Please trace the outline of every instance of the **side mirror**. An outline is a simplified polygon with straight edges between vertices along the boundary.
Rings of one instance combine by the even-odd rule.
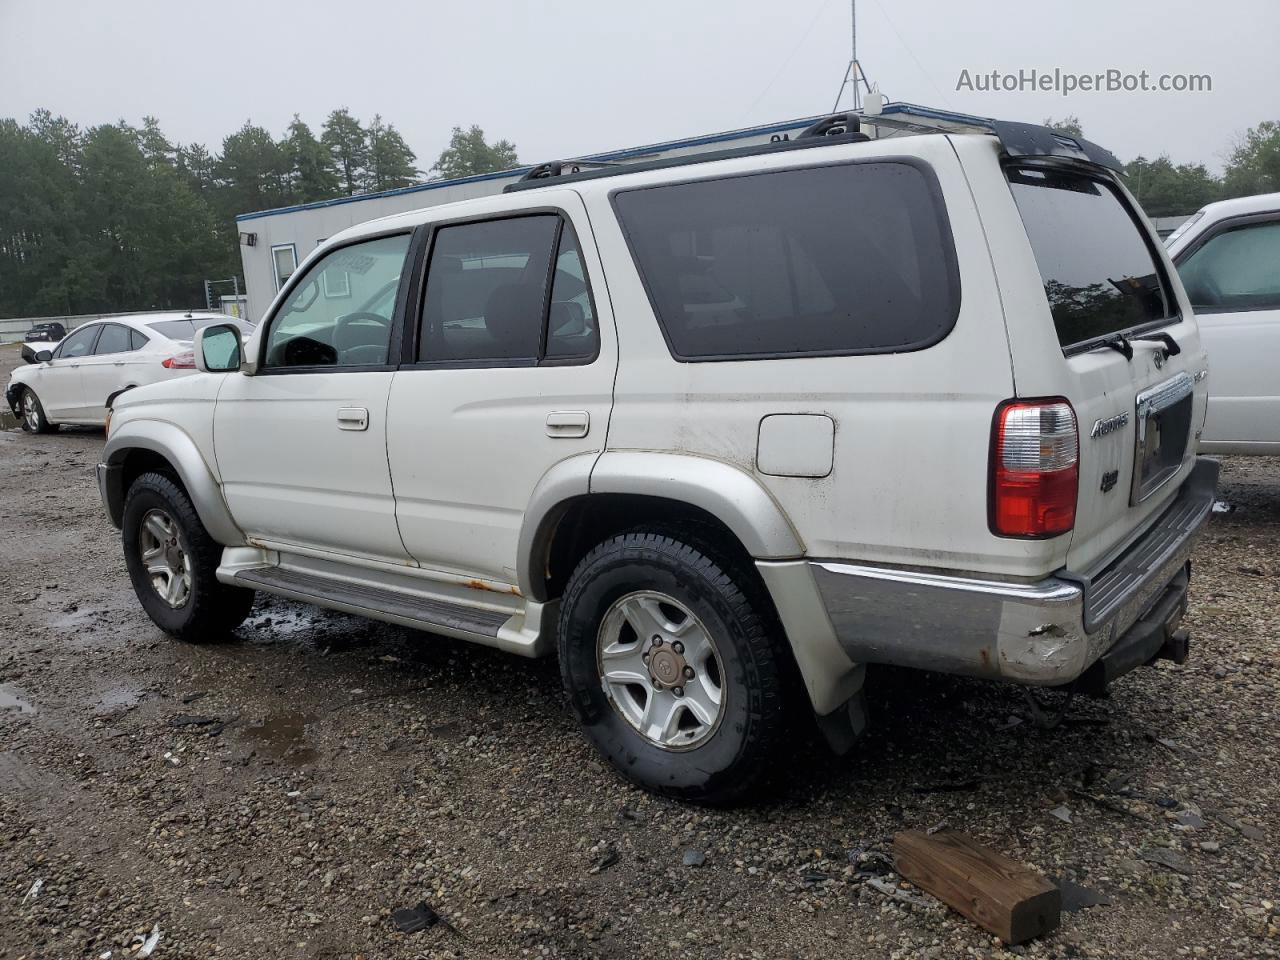
[[[52,351],[48,350],[41,350],[35,353],[35,361],[41,363],[52,361]]]
[[[202,328],[196,332],[193,349],[196,366],[201,372],[220,373],[237,371],[241,368],[242,354],[241,335],[238,328],[229,324],[217,324]]]

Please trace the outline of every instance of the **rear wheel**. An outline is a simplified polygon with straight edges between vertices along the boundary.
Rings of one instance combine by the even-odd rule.
[[[29,432],[39,434],[47,434],[57,430],[57,425],[49,422],[37,395],[29,386],[23,389],[21,401],[22,413],[22,427]]]
[[[180,640],[205,641],[223,638],[249,615],[254,599],[253,591],[221,584],[215,575],[223,548],[206,531],[187,495],[171,478],[159,473],[146,473],[135,480],[129,491],[123,515],[122,532],[126,564],[136,595],[155,624]]]
[[[744,798],[762,785],[787,737],[786,689],[770,615],[744,572],[694,546],[655,532],[637,532],[612,537],[589,552],[575,569],[565,591],[558,633],[563,681],[588,738],[622,774],[648,790],[709,803],[728,803]]]

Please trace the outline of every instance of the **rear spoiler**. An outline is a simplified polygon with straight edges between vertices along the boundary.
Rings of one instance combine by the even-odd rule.
[[[1007,121],[989,120],[988,124],[999,140],[1005,153],[1012,158],[1027,158],[1046,157],[1068,159],[1099,165],[1119,173],[1124,173],[1124,166],[1113,153],[1091,141],[1056,131],[1044,126]]]

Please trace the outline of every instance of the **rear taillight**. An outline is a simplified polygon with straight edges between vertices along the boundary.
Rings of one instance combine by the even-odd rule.
[[[171,356],[162,361],[162,366],[167,369],[196,369],[194,352],[186,352]]]
[[[1070,531],[1074,526],[1078,487],[1078,432],[1073,408],[1064,400],[1010,401],[998,408],[993,426],[991,465],[990,529],[999,536],[1031,538],[1051,537]]]

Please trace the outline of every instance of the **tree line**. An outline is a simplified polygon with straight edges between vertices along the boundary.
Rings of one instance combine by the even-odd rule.
[[[1280,191],[1280,122],[1266,121],[1249,130],[1230,150],[1222,177],[1215,176],[1201,163],[1174,164],[1166,154],[1152,159],[1141,155],[1125,163],[1124,181],[1149,217],[1189,215],[1208,203],[1232,198]],[[1078,117],[1069,116],[1060,120],[1046,119],[1044,125],[1075,136],[1085,136]]]
[[[416,168],[416,156],[393,125],[377,115],[364,125],[345,108],[332,111],[317,134],[296,114],[281,138],[250,122],[225,138],[216,154],[201,143],[182,144],[169,140],[154,117],[144,117],[140,128],[122,121],[84,129],[44,109],[35,111],[26,123],[0,117],[0,317],[53,315],[199,306],[204,300],[204,280],[242,277],[236,214],[407,186],[428,179],[492,172],[520,165],[514,145],[504,140],[488,144],[480,127],[454,128],[450,144],[428,172]]]
[[[203,302],[203,281],[241,276],[236,214],[407,186],[427,178],[452,178],[518,167],[517,148],[504,139],[490,144],[479,127],[453,128],[450,144],[427,172],[416,168],[416,156],[393,125],[377,115],[363,124],[345,108],[331,112],[317,134],[296,114],[281,138],[250,122],[223,139],[216,154],[201,143],[182,144],[169,140],[154,117],[145,117],[140,128],[123,121],[84,129],[46,110],[37,110],[24,125],[11,118],[0,119],[0,317],[71,314],[195,306]],[[1126,165],[1126,183],[1150,216],[1187,214],[1216,199],[1280,191],[1280,124],[1269,120],[1252,129],[1233,147],[1221,178],[1201,164],[1174,164],[1167,156],[1135,158]],[[1045,124],[1081,136],[1079,119],[1068,117]]]

